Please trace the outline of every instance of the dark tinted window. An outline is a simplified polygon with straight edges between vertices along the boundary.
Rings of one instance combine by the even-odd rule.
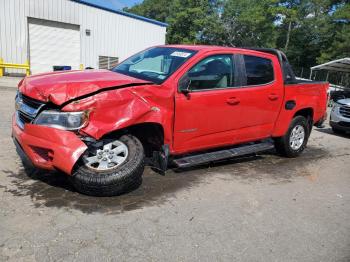
[[[233,82],[233,64],[231,55],[216,55],[205,58],[195,65],[187,74],[190,80],[191,80],[190,87],[193,90],[202,90],[211,89],[224,88],[231,87]]]
[[[247,55],[244,55],[244,59],[246,71],[247,79],[247,85],[260,85],[268,83],[274,80],[274,76],[272,62],[271,60],[259,57]]]

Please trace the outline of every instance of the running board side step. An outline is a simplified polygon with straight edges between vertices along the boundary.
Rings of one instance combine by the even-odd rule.
[[[177,167],[181,168],[185,168],[203,164],[207,163],[231,158],[250,154],[269,150],[274,148],[274,144],[271,139],[263,142],[252,144],[247,144],[227,149],[220,150],[216,151],[193,155],[187,156],[173,160],[173,162]]]

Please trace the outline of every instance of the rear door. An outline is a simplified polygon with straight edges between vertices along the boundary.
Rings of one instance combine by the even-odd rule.
[[[237,134],[237,138],[241,141],[257,140],[271,136],[275,122],[279,114],[284,94],[283,78],[277,57],[266,54],[258,55],[250,53],[241,53],[237,59],[239,59],[241,68],[242,85],[237,96],[240,102],[241,111],[242,111],[240,119],[240,130]]]

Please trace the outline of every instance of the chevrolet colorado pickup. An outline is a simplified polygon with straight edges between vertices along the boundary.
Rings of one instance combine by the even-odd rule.
[[[138,187],[141,183],[145,165],[149,165],[163,174],[169,165],[182,168],[275,148],[278,153],[287,157],[297,157],[306,146],[312,127],[325,120],[328,83],[297,81],[284,53],[274,49],[249,49],[206,46],[164,45],[150,48],[127,59],[111,70],[93,70],[45,73],[24,78],[20,83],[16,101],[16,111],[13,117],[12,136],[18,152],[26,164],[31,163],[36,168],[59,170],[68,175],[77,191],[86,194],[100,196],[117,195]]]

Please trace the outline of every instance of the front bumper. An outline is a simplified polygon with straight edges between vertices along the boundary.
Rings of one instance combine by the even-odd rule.
[[[87,146],[77,137],[75,133],[69,131],[61,130],[49,127],[30,124],[25,124],[22,130],[16,123],[16,118],[14,114],[12,121],[12,136],[15,142],[19,154],[24,161],[29,161],[36,167],[51,170],[57,169],[69,174],[71,174],[74,165],[87,148]]]
[[[350,131],[350,118],[345,116],[341,115],[339,111],[339,107],[335,108],[332,108],[332,110],[330,116],[330,123],[329,121],[330,126],[336,129],[346,131]]]

